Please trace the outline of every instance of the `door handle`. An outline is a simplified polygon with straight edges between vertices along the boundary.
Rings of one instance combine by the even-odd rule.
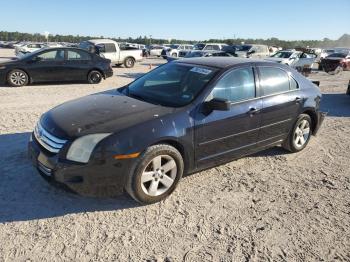
[[[260,112],[260,109],[252,107],[252,109],[251,107],[247,113],[251,115],[251,116]]]

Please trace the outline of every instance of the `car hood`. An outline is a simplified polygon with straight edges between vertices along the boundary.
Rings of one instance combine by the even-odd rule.
[[[115,90],[112,90],[107,92],[99,93],[91,95],[67,102],[56,107],[45,113],[41,119],[41,124],[47,131],[53,135],[63,139],[72,139],[89,134],[102,133],[116,133],[121,130],[155,118],[161,117],[174,111],[176,109],[152,104],[128,97]]]

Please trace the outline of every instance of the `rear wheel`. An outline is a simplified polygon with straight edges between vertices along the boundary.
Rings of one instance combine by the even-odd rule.
[[[24,86],[28,84],[29,80],[27,73],[22,70],[17,69],[13,69],[15,70],[10,71],[7,77],[7,80],[10,86],[17,87]]]
[[[133,58],[129,57],[127,58],[126,58],[124,62],[124,66],[127,68],[131,68],[134,67],[135,61]]]
[[[137,201],[144,204],[151,204],[163,200],[173,192],[182,176],[184,168],[183,160],[181,154],[172,146],[162,144],[149,147],[143,155],[139,159],[133,172],[128,179],[126,186],[126,191]]]
[[[292,130],[287,138],[283,144],[283,147],[287,150],[291,152],[298,152],[304,149],[307,145],[311,137],[312,132],[311,128],[312,124],[310,116],[306,114],[301,114],[298,118]]]
[[[97,84],[101,82],[103,77],[101,73],[102,72],[100,72],[96,70],[93,70],[89,72],[88,77],[88,82],[91,84]]]

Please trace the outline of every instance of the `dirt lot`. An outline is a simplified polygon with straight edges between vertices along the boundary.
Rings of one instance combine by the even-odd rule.
[[[329,113],[318,136],[313,138],[307,148],[302,153],[290,154],[276,148],[196,174],[184,178],[173,195],[163,202],[148,206],[139,206],[126,195],[115,199],[95,199],[85,198],[56,189],[46,183],[37,173],[26,156],[26,145],[29,135],[40,115],[56,105],[77,97],[124,85],[140,74],[148,71],[148,62],[143,62],[133,69],[115,68],[113,77],[98,85],[70,84],[38,85],[20,88],[0,87],[0,192],[0,261],[157,261],[350,261],[350,98],[344,94],[350,77],[350,72],[344,72],[340,75],[330,76],[324,73],[313,73],[312,79],[321,80],[321,88],[324,94],[323,109]],[[0,58],[13,55],[10,50],[0,50]],[[150,60],[155,64],[164,62],[160,60]]]

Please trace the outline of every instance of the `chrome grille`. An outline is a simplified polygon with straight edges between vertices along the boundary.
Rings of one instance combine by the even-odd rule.
[[[58,153],[59,151],[64,145],[67,141],[68,140],[63,140],[56,137],[47,132],[41,125],[42,124],[38,123],[35,128],[34,131],[34,135],[36,139],[40,144],[42,146],[47,150],[52,153]]]

